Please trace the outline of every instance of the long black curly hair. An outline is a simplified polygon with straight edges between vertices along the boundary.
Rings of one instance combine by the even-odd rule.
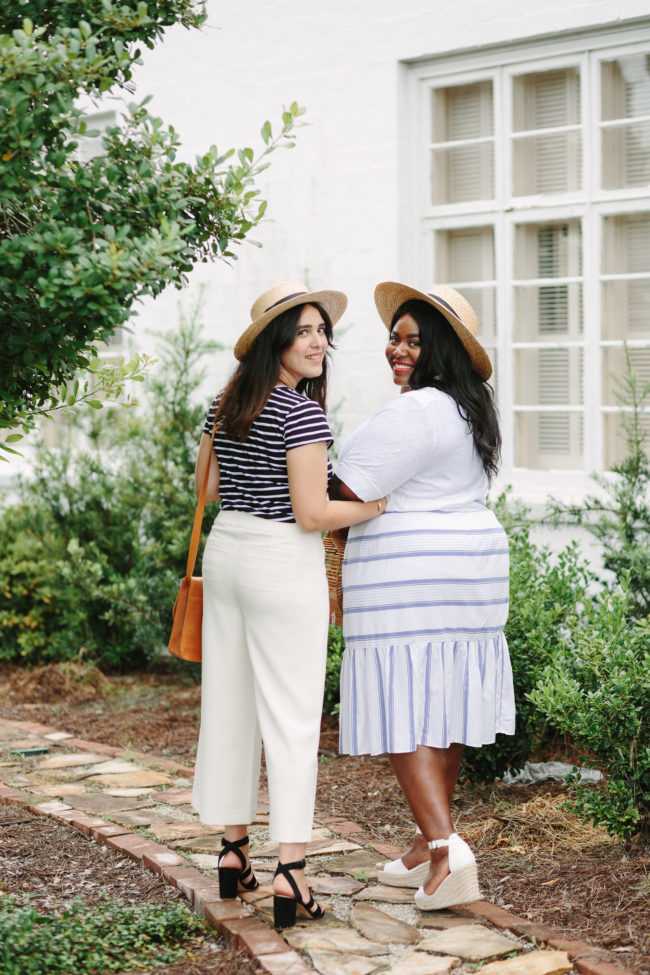
[[[496,407],[494,401],[492,388],[472,367],[469,355],[453,328],[439,311],[424,301],[413,299],[402,304],[392,317],[391,331],[402,316],[409,313],[417,323],[419,329],[420,353],[413,369],[409,383],[411,389],[434,387],[450,395],[456,402],[459,413],[469,424],[473,437],[475,447],[488,477],[492,478],[498,471],[501,447],[501,438]]]

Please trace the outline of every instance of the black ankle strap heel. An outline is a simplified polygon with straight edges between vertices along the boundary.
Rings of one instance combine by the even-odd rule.
[[[221,843],[223,848],[219,855],[218,866],[218,874],[221,899],[232,899],[237,897],[239,886],[248,891],[253,891],[259,886],[257,880],[252,871],[250,864],[246,865],[246,860],[241,848],[249,844],[249,837],[245,836],[241,840],[232,841],[222,838]],[[220,867],[221,860],[229,852],[236,853],[241,863],[241,867]]]
[[[294,870],[300,870],[305,868],[305,860],[284,864],[278,862],[275,876],[281,875],[286,878],[293,892],[294,897],[274,894],[274,927],[279,928],[285,928],[293,926],[296,922],[297,908],[300,905],[311,919],[318,919],[324,917],[324,911],[321,905],[316,902],[311,894],[308,903],[303,900],[297,884],[289,871]]]

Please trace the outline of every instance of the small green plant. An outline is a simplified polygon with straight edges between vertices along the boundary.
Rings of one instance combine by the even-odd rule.
[[[621,592],[604,593],[600,599],[587,605],[580,625],[573,625],[556,647],[551,663],[545,667],[530,697],[531,702],[577,745],[586,751],[582,761],[601,768],[606,777],[601,789],[581,785],[576,775],[570,782],[573,809],[588,821],[605,825],[610,834],[622,837],[650,828],[650,626],[630,619],[631,590],[626,586]]]
[[[0,975],[65,975],[73,971],[79,975],[94,975],[98,972],[119,972],[175,962],[182,957],[190,943],[205,932],[205,925],[182,904],[156,905],[152,904],[130,905],[106,898],[91,906],[78,899],[62,904],[51,913],[45,913],[35,908],[26,896],[2,895],[0,899]]]

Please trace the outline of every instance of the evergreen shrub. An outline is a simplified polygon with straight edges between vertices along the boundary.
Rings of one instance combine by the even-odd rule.
[[[194,464],[207,401],[193,406],[204,373],[203,360],[216,346],[202,339],[197,309],[176,332],[161,336],[160,364],[147,383],[148,397],[143,407],[124,412],[114,408],[96,412],[85,424],[89,446],[79,449],[39,449],[32,478],[20,484],[21,501],[0,511],[0,658],[32,664],[83,657],[105,669],[124,670],[143,666],[167,644],[178,580],[183,575],[196,501],[194,490]],[[205,506],[204,538],[217,511],[214,505]]]
[[[578,746],[584,749],[583,763],[600,768],[605,774],[604,785],[600,788],[581,785],[576,776],[571,783],[572,808],[587,821],[605,825],[611,834],[623,837],[650,828],[650,628],[647,620],[643,623],[630,619],[631,594],[628,587],[619,592],[604,593],[601,598],[587,604],[582,623],[571,627],[544,668],[529,700]]]

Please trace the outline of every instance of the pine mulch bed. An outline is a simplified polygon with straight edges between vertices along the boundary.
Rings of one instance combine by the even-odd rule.
[[[464,783],[459,787],[455,801],[455,821],[458,829],[476,849],[483,892],[486,898],[528,919],[551,926],[562,934],[609,950],[621,965],[644,975],[650,975],[650,847],[639,839],[627,845],[610,839],[605,832],[585,825],[562,809],[565,793],[562,786],[548,782],[537,786],[475,785]],[[91,740],[167,755],[184,764],[193,764],[198,732],[200,689],[190,669],[172,674],[148,674],[109,679],[72,668],[63,677],[55,666],[29,672],[7,667],[0,671],[0,717],[43,722]],[[411,817],[386,759],[338,757],[336,719],[326,718],[323,723],[317,804],[321,810],[362,823],[369,837],[408,846],[412,829]],[[164,975],[172,975],[172,968],[161,970]]]

